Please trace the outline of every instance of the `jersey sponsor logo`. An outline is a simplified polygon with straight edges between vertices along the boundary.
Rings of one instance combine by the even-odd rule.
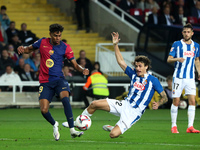
[[[51,59],[47,59],[46,61],[46,65],[49,69],[50,68],[54,66],[54,61]]]
[[[134,88],[135,88],[140,91],[142,91],[146,88],[145,87],[142,83],[136,82],[133,84]]]
[[[170,52],[172,52],[174,48],[173,46],[170,50]]]
[[[186,53],[185,51],[183,55],[187,57],[194,57],[194,52],[190,51],[186,51]]]
[[[53,55],[54,53],[53,49],[52,51],[51,49],[49,52],[50,55]]]

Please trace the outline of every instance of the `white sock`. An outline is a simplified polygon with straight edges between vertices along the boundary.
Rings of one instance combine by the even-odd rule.
[[[74,132],[75,131],[74,127],[72,128],[70,128],[70,133]]]
[[[172,104],[171,107],[171,117],[172,127],[177,126],[176,122],[177,120],[178,110],[178,106],[176,106]]]
[[[191,105],[189,105],[188,110],[188,128],[192,126],[193,126],[195,115],[195,106]]]
[[[82,113],[82,115],[86,115],[90,117],[91,116],[93,115],[88,113],[90,112],[87,111],[87,107]]]

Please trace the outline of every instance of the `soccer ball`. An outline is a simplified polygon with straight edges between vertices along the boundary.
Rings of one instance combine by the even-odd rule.
[[[86,115],[79,115],[76,119],[75,124],[78,129],[84,131],[89,129],[91,125],[92,122],[91,121],[90,117]]]
[[[179,108],[182,109],[186,109],[187,105],[186,101],[182,101],[182,99],[179,104]]]

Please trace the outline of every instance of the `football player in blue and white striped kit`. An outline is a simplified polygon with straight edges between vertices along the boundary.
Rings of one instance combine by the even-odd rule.
[[[120,120],[116,124],[115,126],[105,125],[104,124],[103,129],[110,132],[110,138],[116,138],[122,134],[127,130],[140,119],[146,108],[151,100],[154,93],[156,90],[161,96],[160,102],[153,102],[153,109],[158,109],[159,106],[163,104],[168,101],[166,94],[161,85],[158,79],[147,72],[150,68],[150,60],[145,56],[136,56],[134,63],[135,69],[130,68],[125,62],[121,54],[118,46],[119,38],[119,33],[112,32],[112,37],[115,53],[117,61],[119,65],[131,79],[130,87],[128,96],[122,101],[107,98],[107,99],[98,100],[94,101],[83,111],[82,115],[86,115],[90,116],[97,110],[104,110],[109,112],[117,116],[120,116]]]
[[[188,97],[189,106],[188,107],[188,127],[186,131],[188,133],[199,133],[199,130],[194,129],[193,125],[195,116],[195,97],[196,93],[195,76],[195,66],[198,73],[198,75],[200,75],[200,71],[199,52],[199,44],[198,44],[191,39],[193,35],[194,34],[192,25],[188,23],[184,26],[182,31],[183,39],[174,42],[169,53],[169,55],[167,61],[169,63],[175,62],[175,68],[173,76],[172,91],[173,102],[171,106],[171,120],[172,124],[171,131],[173,133],[179,133],[177,127],[176,120],[177,122],[178,106],[180,101],[180,97],[183,89],[185,89],[185,93]]]

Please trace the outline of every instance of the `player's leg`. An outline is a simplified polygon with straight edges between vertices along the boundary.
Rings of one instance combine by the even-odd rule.
[[[183,83],[182,79],[177,78],[173,78],[172,89],[172,93],[173,101],[171,107],[171,123],[172,121],[171,132],[174,133],[179,133],[177,129],[177,123],[176,125],[178,112],[178,106],[180,101],[180,97],[183,89],[182,81]]]
[[[80,132],[75,130],[74,127],[74,122],[72,110],[69,99],[69,90],[70,92],[68,84],[66,80],[61,79],[61,80],[58,81],[58,84],[56,88],[56,93],[59,93],[62,103],[64,107],[64,112],[67,119],[70,130],[70,133],[72,138],[79,137],[85,132]]]
[[[40,94],[39,99],[40,109],[43,116],[52,126],[53,124],[53,135],[55,139],[55,140],[59,140],[60,136],[60,134],[58,130],[58,126],[59,126],[58,122],[54,120],[54,119],[49,111],[49,105],[53,96],[55,92],[54,91],[51,87],[51,84],[53,83],[44,83],[40,85],[39,92],[39,96]]]
[[[82,115],[85,115],[92,116],[93,113],[97,110],[104,110],[108,112],[110,111],[110,108],[108,103],[106,99],[102,99],[100,100],[96,100],[91,103],[82,113]]]
[[[188,104],[189,102],[188,111],[188,127],[186,131],[188,133],[199,133],[199,130],[194,129],[193,125],[195,117],[195,112],[196,106],[195,102],[196,88],[195,81],[193,80],[188,79],[186,82],[188,82],[188,86],[185,89],[185,93],[188,97]]]

